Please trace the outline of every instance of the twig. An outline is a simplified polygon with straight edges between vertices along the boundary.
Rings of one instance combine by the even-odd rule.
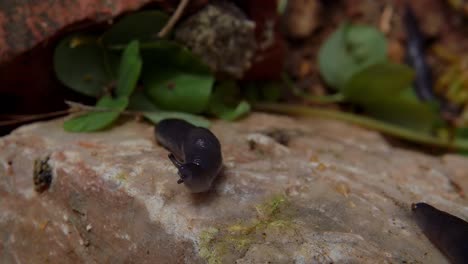
[[[398,126],[380,121],[375,119],[348,113],[338,111],[321,109],[295,105],[264,103],[254,104],[254,109],[262,111],[265,111],[303,116],[312,116],[335,119],[355,124],[360,126],[379,131],[383,133],[414,142],[449,149],[468,150],[468,140],[459,139],[449,140],[435,137],[427,134],[414,131]]]
[[[339,92],[336,93],[331,95],[321,95],[319,96],[308,94],[305,92],[300,90],[287,75],[285,72],[282,76],[282,80],[285,84],[292,92],[293,94],[310,103],[321,104],[327,104],[343,102],[345,99],[343,94]]]
[[[157,35],[159,38],[163,38],[164,37],[169,33],[180,18],[186,6],[188,5],[189,1],[190,0],[181,0],[178,5],[175,11],[172,15],[169,20],[166,24]]]
[[[4,126],[13,125],[34,121],[36,121],[52,117],[56,117],[69,114],[70,113],[70,109],[65,109],[67,110],[62,110],[48,113],[31,115],[17,115],[16,120],[0,121],[0,126]]]
[[[48,113],[31,115],[0,115],[0,117],[11,118],[15,118],[12,120],[0,121],[0,126],[4,126],[15,125],[29,122],[36,121],[48,118],[61,116],[73,113],[88,111],[98,111],[107,112],[118,111],[124,114],[136,116],[143,113],[139,111],[131,111],[127,110],[125,111],[121,111],[114,109],[98,107],[86,105],[80,103],[69,101],[64,102],[70,107],[67,109]]]

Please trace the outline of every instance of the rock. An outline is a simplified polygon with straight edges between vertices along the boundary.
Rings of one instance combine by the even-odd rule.
[[[128,121],[105,132],[86,134],[65,133],[61,127],[63,119],[24,126],[0,140],[0,258],[3,263],[45,263],[49,262],[126,263],[287,263],[447,263],[446,259],[432,245],[417,226],[410,212],[410,203],[423,201],[468,220],[468,203],[453,186],[447,158],[430,156],[418,152],[392,147],[377,133],[335,121],[315,119],[296,119],[263,114],[253,114],[239,122],[216,121],[212,129],[222,142],[225,170],[211,192],[194,196],[177,183],[177,172],[167,157],[167,151],[154,142],[152,125]],[[38,160],[53,174],[49,188],[40,193],[34,190],[34,163]]]
[[[128,0],[124,1],[114,0],[76,0],[42,1],[30,0],[14,1],[9,0],[5,1],[0,1],[0,63],[7,61],[22,53],[31,49],[41,43],[44,45],[60,31],[64,28],[67,32],[81,30],[96,23],[102,23],[111,20],[122,13],[134,11],[148,4],[155,4],[165,10],[172,11],[179,1],[169,0]],[[196,10],[206,4],[207,0],[193,0],[187,9],[190,10]]]
[[[237,78],[241,78],[246,70],[250,68],[252,58],[256,51],[255,28],[255,23],[247,19],[244,13],[233,4],[225,1],[218,1],[207,6],[181,23],[175,30],[175,38],[189,48],[196,54],[214,71],[228,75]]]
[[[104,22],[125,11],[129,11],[134,10],[149,2],[148,0],[112,1],[77,0],[45,1],[37,1],[28,0],[24,1],[0,1],[0,63],[35,46],[39,43],[51,37],[62,28],[71,24],[81,22],[88,20],[98,22]]]

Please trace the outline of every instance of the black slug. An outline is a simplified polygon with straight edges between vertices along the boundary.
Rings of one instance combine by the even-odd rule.
[[[409,6],[406,6],[404,16],[404,24],[406,29],[407,41],[406,55],[408,64],[415,70],[415,79],[414,83],[415,87],[415,91],[419,98],[424,101],[436,100],[433,90],[432,74],[429,66],[425,59],[424,44],[425,39],[418,25],[418,22],[412,10]]]
[[[412,204],[412,210],[415,216],[417,222],[423,232],[436,247],[454,264],[468,263],[468,223],[461,219],[445,212],[437,209],[425,203]]]
[[[168,156],[172,163],[177,167],[180,178],[177,183],[184,183],[192,193],[197,193],[209,190],[214,180],[219,173],[222,167],[222,158],[221,147],[219,141],[213,133],[209,130],[201,127],[197,127],[183,120],[177,119],[166,119],[158,123],[155,129],[156,140],[163,146],[171,152]]]

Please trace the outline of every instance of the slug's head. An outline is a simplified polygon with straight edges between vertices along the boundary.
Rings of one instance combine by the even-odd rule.
[[[203,169],[197,164],[193,163],[182,164],[182,165],[178,167],[178,172],[180,179],[176,182],[179,184],[183,183],[189,188],[191,192],[196,193],[207,191],[211,187],[211,182],[210,177],[206,177],[203,173]]]

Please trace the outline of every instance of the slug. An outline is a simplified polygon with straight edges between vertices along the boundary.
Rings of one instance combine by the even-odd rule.
[[[406,52],[407,62],[415,70],[415,79],[414,83],[415,87],[415,91],[417,95],[421,100],[425,101],[438,100],[434,94],[433,89],[432,72],[425,58],[424,49],[424,43],[425,39],[418,25],[418,22],[412,10],[409,6],[406,6],[403,18],[407,37]]]
[[[222,167],[222,159],[221,146],[218,139],[210,130],[200,127],[195,126],[183,120],[177,119],[165,119],[158,123],[155,129],[156,140],[164,147],[170,151],[169,158],[178,170],[180,178],[177,182],[179,184],[183,183],[192,193],[198,193],[208,191],[211,187],[214,180],[220,172]]]
[[[468,223],[461,219],[445,212],[437,209],[425,203],[412,204],[412,210],[415,216],[417,222],[423,232],[436,247],[449,259],[451,263],[459,264],[464,263],[468,263]]]

